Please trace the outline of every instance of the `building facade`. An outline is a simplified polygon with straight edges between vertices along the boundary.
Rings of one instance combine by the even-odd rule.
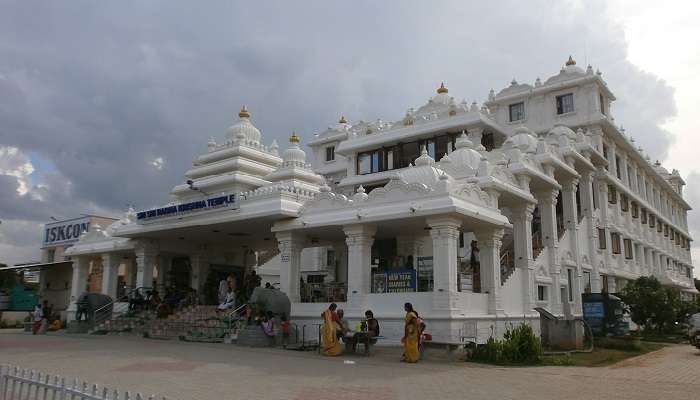
[[[688,296],[695,296],[687,219],[688,204],[683,198],[683,179],[650,159],[615,122],[612,108],[615,97],[598,71],[579,68],[571,57],[556,75],[532,85],[513,82],[498,93],[491,91],[485,104],[458,102],[442,84],[427,103],[395,121],[350,122],[343,118],[308,142],[314,159],[308,164],[297,134],[291,135],[289,147],[280,154],[277,142],[265,145],[245,106],[221,143],[211,139],[206,153],[196,158],[183,183],[172,188],[170,204],[138,212],[130,210],[122,219],[101,230],[86,234],[68,252],[73,259],[73,282],[85,280],[89,259],[100,258],[103,269],[102,292],[115,296],[121,269],[130,287],[193,287],[203,294],[211,283],[232,273],[242,278],[254,270],[292,299],[292,317],[298,324],[315,322],[329,302],[337,302],[351,320],[371,309],[383,320],[383,333],[392,340],[402,337],[402,303],[409,301],[428,320],[435,337],[455,338],[468,324],[476,324],[479,340],[504,333],[504,326],[515,321],[532,321],[537,329],[537,306],[560,316],[577,316],[582,314],[581,293],[618,291],[631,279],[651,274]]]

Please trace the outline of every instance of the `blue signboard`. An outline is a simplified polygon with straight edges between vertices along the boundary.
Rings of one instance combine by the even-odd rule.
[[[412,292],[416,292],[416,271],[411,269],[408,270],[399,270],[386,272],[387,276],[386,282],[387,286],[387,293]]]
[[[601,302],[583,302],[583,313],[586,318],[604,318],[604,304]]]
[[[163,207],[142,211],[137,213],[137,220],[140,221],[150,220],[155,218],[178,215],[199,211],[222,207],[231,208],[235,208],[237,205],[237,196],[234,194],[228,194],[185,203],[170,205]]]

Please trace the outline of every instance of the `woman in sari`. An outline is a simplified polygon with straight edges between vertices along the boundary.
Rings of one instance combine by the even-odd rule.
[[[420,339],[420,328],[417,313],[415,312],[411,303],[405,303],[404,308],[406,312],[405,321],[405,334],[401,341],[404,347],[404,353],[402,359],[402,361],[413,363],[417,362],[420,357],[419,347]]]
[[[342,348],[339,343],[336,330],[338,319],[337,315],[335,311],[337,307],[336,303],[332,303],[327,310],[324,311],[321,315],[324,321],[324,325],[322,327],[322,350],[324,355],[329,356],[336,356],[342,354]]]

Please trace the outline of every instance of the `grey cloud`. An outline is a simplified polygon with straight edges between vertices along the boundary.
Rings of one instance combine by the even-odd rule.
[[[470,3],[462,2],[429,3],[414,1],[398,4],[363,1],[348,3],[233,2],[225,1],[197,3],[175,1],[36,3],[18,1],[4,4],[0,28],[0,145],[15,145],[25,153],[34,152],[56,168],[56,179],[70,181],[72,199],[78,207],[98,207],[115,212],[130,204],[146,207],[167,201],[169,189],[181,181],[194,156],[204,151],[209,136],[221,138],[242,104],[248,105],[266,143],[276,139],[282,144],[293,129],[308,139],[344,114],[352,120],[399,119],[408,107],[422,105],[443,79],[457,99],[484,101],[489,89],[506,86],[512,78],[529,82],[555,74],[570,52],[583,64],[587,58],[601,69],[618,97],[616,117],[649,150],[661,159],[668,146],[668,135],[657,126],[675,113],[671,89],[656,77],[642,72],[627,61],[623,32],[604,15],[605,1],[578,3],[527,2]],[[164,157],[167,166],[160,172],[148,164],[154,157]]]

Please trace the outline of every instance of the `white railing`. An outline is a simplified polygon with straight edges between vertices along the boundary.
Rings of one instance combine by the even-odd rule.
[[[0,365],[0,400],[121,400],[141,400],[146,399],[139,393],[132,394],[128,391],[120,393],[116,390],[110,390],[105,387],[100,389],[96,384],[91,385],[74,379],[72,383],[64,377],[54,376],[16,367]],[[154,400],[155,398],[152,394],[147,400]]]

